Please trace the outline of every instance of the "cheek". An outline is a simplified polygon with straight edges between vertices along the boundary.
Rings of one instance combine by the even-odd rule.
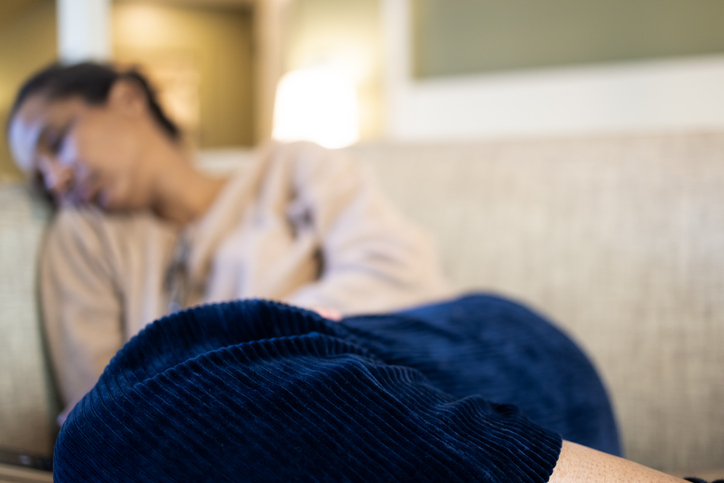
[[[105,172],[119,174],[133,169],[137,157],[138,147],[137,138],[133,134],[133,130],[117,123],[99,120],[96,122],[87,122],[79,125],[73,134],[72,141],[69,146],[78,161],[86,165],[93,170],[101,170]]]

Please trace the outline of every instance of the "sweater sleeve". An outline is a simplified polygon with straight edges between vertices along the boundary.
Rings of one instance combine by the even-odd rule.
[[[320,306],[334,308],[344,313],[377,312],[400,308],[447,296],[450,292],[439,271],[435,252],[427,236],[400,216],[382,194],[370,173],[343,151],[330,151],[311,144],[300,144],[294,159],[293,180],[296,198],[293,209],[309,214],[321,246],[322,270],[319,280],[304,287],[288,297],[288,302],[303,306]]]
[[[111,358],[123,343],[121,319],[122,315],[120,298],[112,281],[109,257],[104,252],[101,233],[92,221],[92,214],[74,210],[61,210],[49,229],[41,259],[40,272],[40,283],[42,310],[49,350],[64,403],[70,408],[93,386]]]

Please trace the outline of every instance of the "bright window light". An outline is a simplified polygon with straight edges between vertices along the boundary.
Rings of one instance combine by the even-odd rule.
[[[359,122],[357,96],[354,84],[350,79],[331,67],[322,66],[293,71],[287,74],[281,79],[277,88],[274,111],[274,125],[272,137],[277,140],[288,141],[305,140],[314,142],[331,149],[346,147],[359,140]]]

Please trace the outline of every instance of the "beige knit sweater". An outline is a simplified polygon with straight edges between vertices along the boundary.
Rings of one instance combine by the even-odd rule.
[[[70,408],[91,388],[110,359],[122,345],[148,323],[168,313],[170,296],[169,269],[181,239],[189,248],[180,260],[187,275],[184,305],[253,297],[275,299],[302,306],[321,306],[336,309],[345,314],[386,311],[441,298],[451,293],[439,273],[432,247],[424,235],[400,217],[383,198],[370,176],[344,152],[326,150],[306,142],[288,145],[270,144],[259,151],[255,163],[243,167],[231,178],[203,218],[183,230],[148,213],[107,214],[91,208],[61,210],[50,227],[41,263],[41,289],[43,313],[52,360],[63,398]]]

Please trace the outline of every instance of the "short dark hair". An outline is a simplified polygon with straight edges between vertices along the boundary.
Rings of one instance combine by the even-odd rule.
[[[38,72],[25,82],[18,92],[12,107],[8,121],[12,119],[23,102],[32,95],[40,93],[46,94],[50,99],[60,99],[78,96],[84,99],[87,103],[96,105],[105,103],[112,86],[117,80],[125,78],[134,80],[142,89],[147,99],[150,111],[154,119],[168,136],[173,140],[179,140],[182,135],[177,125],[166,116],[158,102],[155,90],[151,86],[146,77],[136,70],[119,71],[108,65],[88,62],[69,65],[54,63]]]

